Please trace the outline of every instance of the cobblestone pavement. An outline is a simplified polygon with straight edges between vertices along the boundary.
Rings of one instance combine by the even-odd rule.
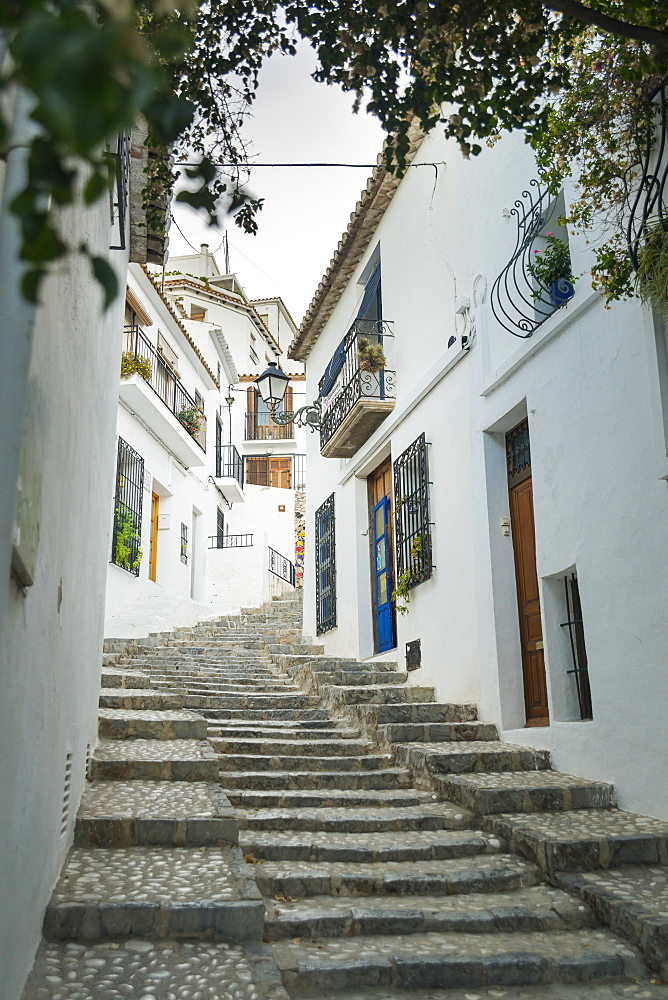
[[[548,753],[502,743],[493,724],[478,721],[474,705],[437,705],[432,689],[409,684],[393,664],[332,659],[300,637],[301,607],[295,599],[217,622],[138,640],[112,640],[106,647],[98,742],[77,822],[76,839],[46,914],[45,938],[23,1000],[472,1000],[618,1000],[667,1000],[668,889],[665,824],[615,810],[613,786],[552,772]]]

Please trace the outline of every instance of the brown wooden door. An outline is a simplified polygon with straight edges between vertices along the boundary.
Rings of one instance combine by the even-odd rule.
[[[535,530],[530,455],[527,422],[523,422],[507,435],[507,447],[510,509],[517,591],[524,691],[527,726],[549,725],[549,714],[544,657],[539,585],[536,564]]]
[[[394,562],[393,525],[393,486],[391,457],[389,457],[372,472],[367,478],[369,518],[369,540],[371,556],[371,589],[374,625],[374,649],[379,652],[378,627],[378,612],[377,603],[378,597],[376,585],[377,555],[375,540],[375,530],[373,512],[377,504],[386,496],[389,506],[389,514],[387,522],[387,566],[389,570],[389,590],[393,590],[395,586]],[[392,608],[392,644],[396,646],[396,614]]]
[[[149,580],[156,581],[157,560],[158,530],[159,496],[152,492],[151,521],[149,567]]]

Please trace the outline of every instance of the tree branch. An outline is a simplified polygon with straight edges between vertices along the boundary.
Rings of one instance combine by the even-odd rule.
[[[544,6],[552,10],[560,12],[577,20],[599,28],[606,33],[628,38],[634,40],[651,44],[660,48],[668,48],[668,31],[656,29],[641,25],[630,24],[609,16],[586,5],[578,0],[543,0]]]

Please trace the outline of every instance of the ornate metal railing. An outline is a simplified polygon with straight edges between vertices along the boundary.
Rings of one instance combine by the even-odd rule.
[[[398,579],[408,572],[407,587],[411,589],[430,578],[433,570],[432,559],[432,538],[429,505],[429,477],[427,451],[428,445],[423,432],[393,463],[394,481],[396,555]]]
[[[319,384],[319,390],[323,400],[320,433],[320,448],[324,447],[358,401],[363,398],[373,398],[381,400],[392,399],[396,396],[396,372],[383,367],[374,370],[377,363],[369,354],[376,351],[377,359],[384,355],[384,338],[393,336],[388,321],[355,320],[328,366]]]
[[[240,487],[244,487],[244,466],[243,459],[234,445],[230,444],[222,445],[217,445],[216,452],[216,478],[233,478],[238,482]]]
[[[542,189],[538,180],[533,179],[515,202],[510,214],[517,221],[517,232],[514,250],[508,263],[496,279],[492,288],[490,299],[492,311],[498,322],[511,334],[524,339],[529,338],[543,322],[572,297],[574,288],[567,277],[560,278],[549,286],[542,284],[532,273],[531,267],[536,251],[541,248],[540,240],[546,233],[550,225],[554,228],[558,226],[558,199],[551,198],[547,189]],[[568,235],[564,232],[565,242]]]
[[[220,534],[209,536],[209,548],[227,548],[252,547],[253,543],[253,533],[247,533],[245,534],[228,534],[222,535]]]
[[[640,162],[641,174],[635,195],[629,198],[630,213],[627,228],[627,238],[630,257],[634,268],[638,268],[638,252],[650,229],[659,225],[664,232],[668,232],[668,78],[662,84],[654,96],[652,103],[654,110],[654,126],[649,132],[644,152]]]
[[[268,413],[246,412],[245,435],[245,440],[286,440],[295,438],[293,425],[289,423],[284,425],[275,424]],[[287,411],[284,416],[291,417],[293,412]]]
[[[132,353],[138,358],[149,360],[151,368],[151,378],[144,379],[203,450],[206,450],[206,418],[194,399],[185,389],[179,379],[148,340],[140,327],[136,325],[125,326],[125,342],[124,351]]]
[[[289,559],[279,553],[270,546],[268,546],[268,571],[287,582],[294,587],[295,585],[295,566]]]
[[[335,496],[333,492],[315,513],[315,558],[316,580],[316,634],[319,635],[337,626],[336,572],[335,515]]]

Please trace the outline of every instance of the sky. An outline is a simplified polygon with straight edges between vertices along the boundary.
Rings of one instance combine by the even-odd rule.
[[[371,169],[311,168],[255,168],[247,187],[254,196],[266,199],[258,218],[259,233],[251,237],[229,222],[230,270],[237,275],[249,298],[281,296],[295,321],[299,323],[324,273],[369,176]],[[260,163],[331,162],[374,164],[385,137],[377,121],[363,112],[352,113],[353,97],[335,87],[317,83],[310,78],[316,59],[310,47],[302,42],[296,57],[273,55],[262,71],[253,115],[243,133],[252,140],[250,153]],[[186,240],[172,224],[169,234],[169,252],[175,256],[193,252],[186,239],[198,250],[201,243],[208,243],[223,271],[222,231],[206,225],[189,207],[175,206],[175,219]]]

